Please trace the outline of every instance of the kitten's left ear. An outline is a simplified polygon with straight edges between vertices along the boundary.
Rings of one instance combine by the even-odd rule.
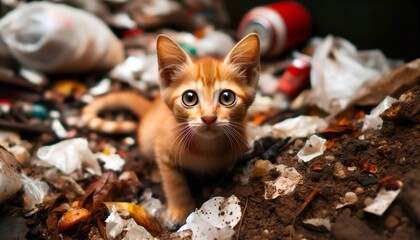
[[[166,35],[162,34],[158,36],[157,43],[157,54],[159,70],[159,77],[160,85],[165,88],[171,85],[176,79],[176,74],[180,71],[182,67],[192,62],[190,58],[186,52],[173,40]]]
[[[259,75],[260,59],[260,44],[258,34],[254,33],[249,34],[237,43],[224,60],[224,63],[231,65],[240,73],[244,75],[246,82],[251,86],[256,86],[258,82]]]

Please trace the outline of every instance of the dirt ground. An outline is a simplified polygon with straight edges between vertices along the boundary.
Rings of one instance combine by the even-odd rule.
[[[261,177],[251,177],[249,184],[243,185],[230,179],[216,185],[217,192],[223,196],[227,197],[233,194],[241,200],[241,205],[244,210],[241,224],[236,229],[236,239],[309,239],[420,239],[419,225],[420,193],[419,163],[420,159],[420,127],[418,123],[407,121],[385,121],[381,130],[371,130],[361,135],[360,130],[361,125],[355,119],[353,129],[349,132],[332,136],[326,132],[325,135],[335,139],[332,147],[326,150],[324,154],[305,164],[299,163],[296,154],[303,146],[306,139],[298,139],[281,151],[275,159],[275,163],[294,167],[305,178],[291,194],[271,200],[264,200],[264,185]],[[367,202],[377,195],[380,180],[392,176],[401,179],[404,185],[401,193],[382,216],[377,216],[363,211]],[[332,228],[330,232],[322,227],[315,227],[303,224],[303,219],[326,218],[331,221]],[[355,204],[339,209],[335,208],[347,192],[357,192],[358,199]],[[344,175],[335,176],[337,165],[344,166]],[[376,171],[364,169],[366,163],[376,166]],[[411,114],[417,109],[416,105],[405,108]],[[348,167],[356,167],[351,172]],[[274,145],[280,140],[273,140]],[[164,234],[164,238],[169,236]]]
[[[236,168],[229,174],[214,179],[210,182],[191,176],[196,200],[199,205],[212,196],[221,196],[228,197],[233,194],[239,199],[243,214],[240,223],[236,226],[234,239],[408,239],[420,239],[420,179],[418,175],[420,168],[419,86],[410,89],[408,100],[398,102],[383,116],[385,120],[382,129],[361,133],[360,108],[353,114],[353,118],[339,119],[327,129],[317,134],[328,139],[327,149],[322,155],[307,163],[298,162],[297,152],[304,146],[306,139],[276,139],[266,137],[257,141],[252,152],[243,157]],[[23,236],[28,239],[99,239],[104,236],[104,220],[108,213],[102,202],[109,201],[132,201],[138,199],[147,188],[152,189],[153,196],[165,201],[160,184],[150,180],[152,173],[151,168],[137,152],[135,145],[126,145],[122,143],[126,136],[113,136],[93,133],[85,129],[77,133],[88,138],[92,149],[96,151],[103,149],[106,144],[116,146],[127,161],[124,170],[134,172],[138,178],[131,176],[127,181],[118,179],[117,175],[109,170],[100,177],[87,176],[75,182],[85,191],[77,192],[77,188],[59,182],[60,175],[51,175],[47,177],[48,168],[38,164],[27,165],[21,170],[31,177],[40,177],[48,182],[51,192],[38,207],[36,214],[30,214],[22,208],[24,198],[20,195],[2,206],[2,217],[0,221],[0,236],[10,236],[6,239],[19,239]],[[264,180],[277,177],[279,173],[273,172],[264,177],[250,177],[248,184],[242,184],[234,179],[245,167],[258,159],[267,159],[274,163],[296,168],[303,178],[292,193],[272,200],[264,200]],[[403,183],[402,191],[382,216],[378,216],[364,212],[365,206],[375,198],[381,186],[391,189],[395,188],[395,183],[399,178]],[[69,205],[88,208],[92,212],[89,218],[67,230],[59,230],[57,226],[64,213],[70,209]],[[302,221],[313,218],[327,219],[331,224],[331,229],[304,224]],[[347,192],[354,192],[357,196],[356,203],[337,209]],[[161,229],[152,233],[159,239],[172,239],[171,230]],[[17,227],[6,235],[7,227],[12,224]],[[44,143],[53,140],[40,138],[36,140]],[[290,112],[284,115],[280,114],[280,118],[290,117]]]

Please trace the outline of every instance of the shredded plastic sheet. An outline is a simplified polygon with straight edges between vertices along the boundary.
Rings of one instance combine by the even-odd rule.
[[[126,161],[119,156],[121,155],[115,154],[108,154],[98,153],[97,156],[99,159],[105,163],[104,168],[109,170],[116,171],[122,171],[122,167],[124,166],[125,162]]]
[[[114,239],[118,236],[124,231],[128,232],[123,239],[128,240],[141,239],[150,240],[154,239],[152,235],[143,227],[139,225],[131,218],[126,220],[121,217],[117,211],[115,206],[113,204],[111,212],[107,219],[105,220],[106,224],[106,234],[109,239]]]
[[[179,229],[178,232],[182,232],[188,230],[192,230],[192,239],[195,240],[214,240],[212,239],[226,240],[231,238],[235,232],[233,229],[239,222],[242,216],[241,208],[239,204],[239,199],[233,195],[228,198],[220,197],[214,197],[204,203],[201,208],[190,214],[186,220],[186,224]]]
[[[322,155],[326,148],[325,144],[326,140],[322,138],[315,135],[312,135],[306,142],[304,147],[299,151],[297,155],[299,159],[300,160],[306,162],[310,161],[316,157]]]
[[[297,184],[304,178],[299,174],[295,168],[291,167],[287,167],[286,165],[281,164],[274,167],[279,171],[279,176],[274,180],[269,180],[265,181],[265,190],[264,199],[274,199],[280,196],[289,194],[289,193],[293,192]]]
[[[324,229],[327,231],[331,231],[331,223],[330,219],[326,218],[313,218],[311,219],[307,219],[302,221],[305,225],[310,226],[313,228],[320,229],[319,231],[323,231]]]
[[[403,185],[402,181],[397,181],[399,186],[400,187],[396,190],[388,190],[384,187],[381,188],[374,200],[373,203],[366,207],[364,210],[366,212],[372,213],[379,216],[382,216],[383,214],[388,208],[400,192]]]
[[[393,103],[397,101],[397,99],[387,96],[380,104],[373,109],[372,110],[370,114],[365,116],[364,123],[362,129],[363,132],[369,129],[377,129],[381,127],[383,122],[379,115],[389,108]]]
[[[390,66],[382,52],[377,50],[357,51],[357,48],[347,40],[329,35],[315,48],[311,63],[311,84],[312,88],[311,95],[312,95],[311,102],[316,104],[322,109],[332,114],[336,113],[346,107],[351,100],[358,92],[363,85],[367,83],[372,84],[379,79],[381,75],[390,71]]]
[[[42,203],[44,198],[47,194],[49,190],[49,187],[47,183],[36,179],[32,179],[28,177],[24,174],[21,174],[20,177],[22,184],[23,182],[24,196],[24,202],[25,208],[29,209],[33,209],[35,206],[35,204]]]
[[[89,148],[87,140],[82,138],[75,138],[73,139],[65,140],[53,145],[49,146],[45,146],[38,149],[37,154],[38,158],[51,164],[58,168],[61,171],[66,174],[72,173],[76,171],[81,171],[83,166],[91,170],[94,174],[101,175],[101,170],[99,164],[94,155]]]
[[[304,115],[293,118],[289,118],[272,126],[273,130],[273,134],[272,132],[273,137],[280,138],[287,137],[289,136],[293,138],[306,137],[316,132],[324,129],[328,127],[328,123],[323,119],[319,117],[315,116],[302,116]]]
[[[124,50],[120,41],[101,20],[92,14],[85,11],[62,4],[46,2],[30,2],[19,7],[4,16],[0,21],[0,34],[12,55],[23,65],[29,68],[39,70],[46,72],[80,72],[88,70],[109,68],[122,61],[124,57]]]

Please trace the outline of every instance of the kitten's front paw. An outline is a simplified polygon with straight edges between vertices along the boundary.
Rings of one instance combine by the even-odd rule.
[[[195,210],[195,204],[188,204],[187,206],[169,207],[168,206],[167,213],[168,215],[173,224],[177,225],[181,225],[184,224],[186,219],[187,215]]]

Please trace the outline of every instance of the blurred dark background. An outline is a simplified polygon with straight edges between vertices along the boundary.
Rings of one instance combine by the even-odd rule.
[[[325,36],[329,34],[342,37],[352,42],[359,49],[381,49],[388,58],[400,58],[409,61],[420,57],[420,0],[354,0],[350,1],[336,0],[295,0],[304,6],[309,12],[312,18],[313,28],[312,36]],[[280,1],[266,0],[253,1],[251,0],[224,0],[232,21],[232,27],[235,29],[245,13],[254,7],[276,2]]]

